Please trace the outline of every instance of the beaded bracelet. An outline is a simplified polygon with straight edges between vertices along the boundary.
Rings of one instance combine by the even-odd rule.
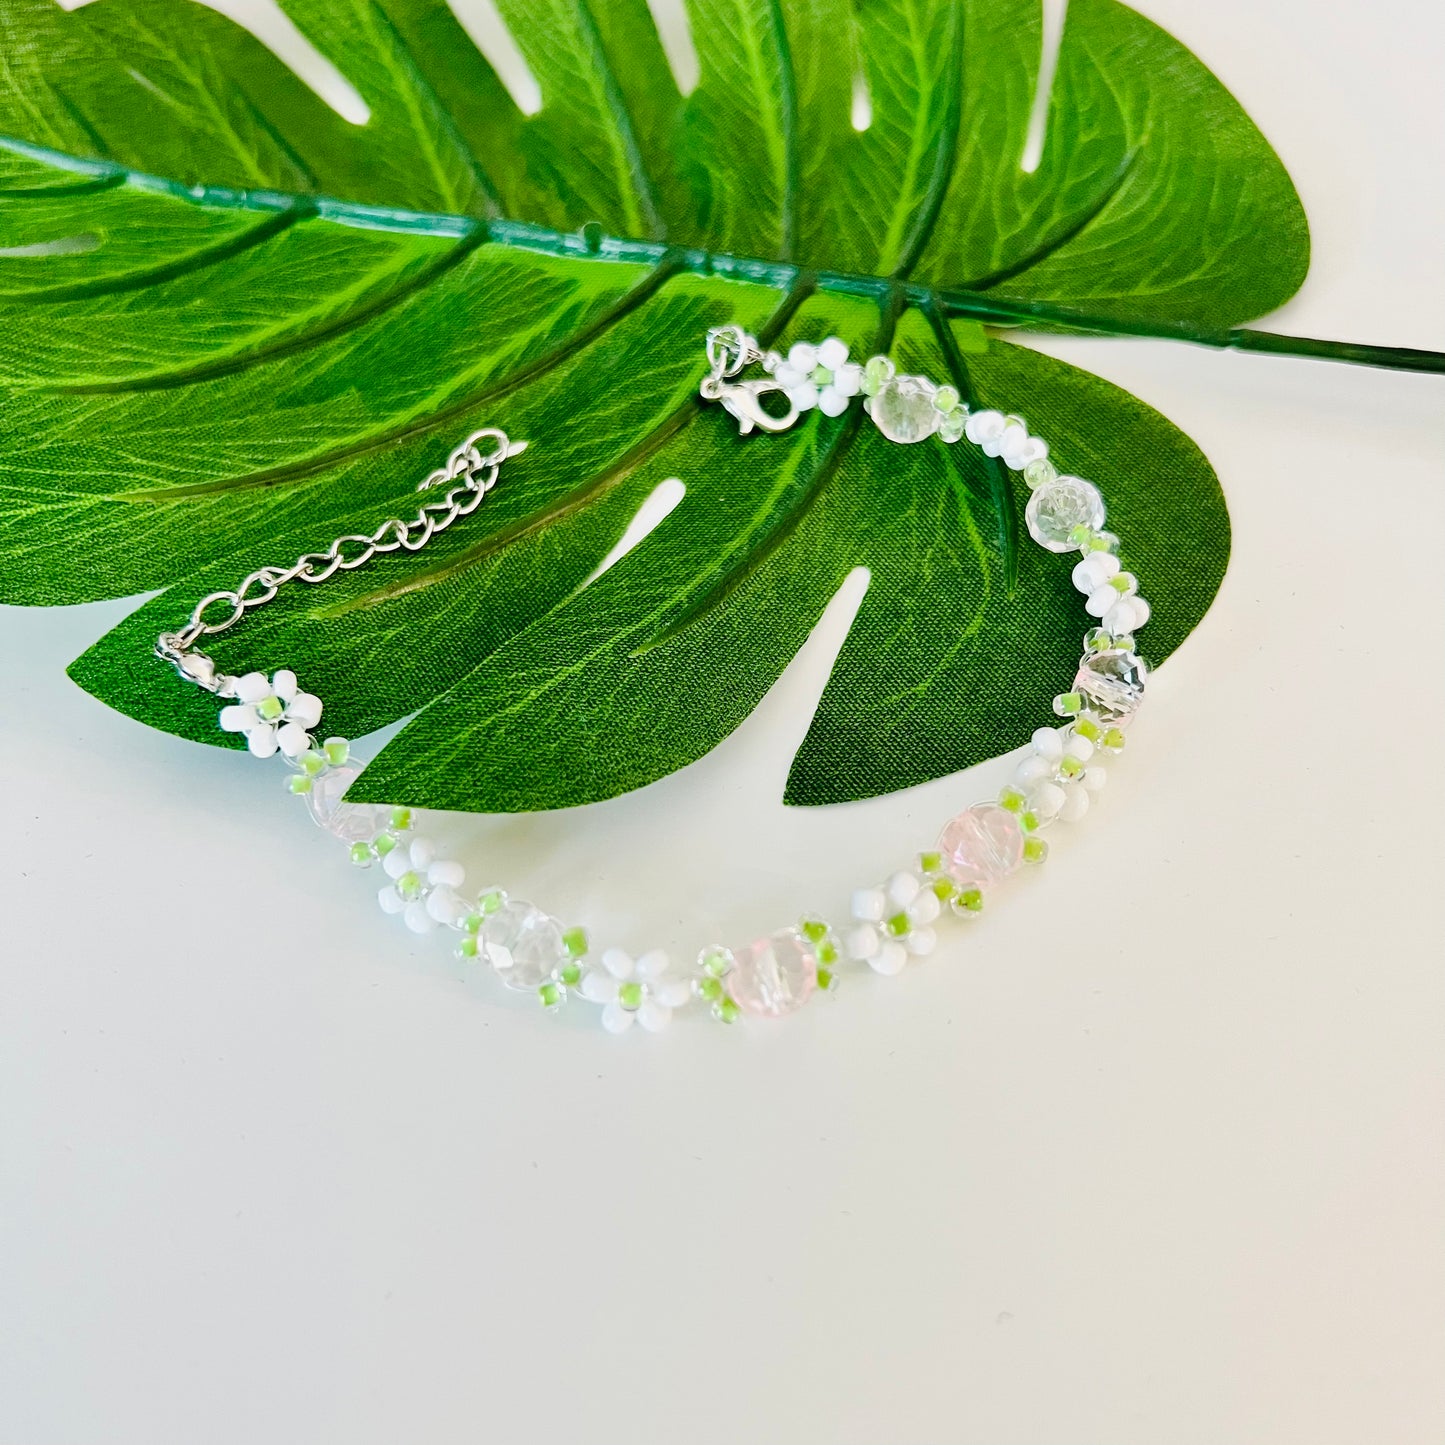
[[[813,915],[738,949],[706,946],[688,971],[674,973],[661,949],[635,957],[615,947],[596,952],[587,933],[494,886],[466,895],[464,868],[414,831],[413,809],[343,801],[358,772],[345,738],[314,739],[323,704],[286,669],[225,676],[195,643],[226,630],[292,580],[314,585],[390,551],[413,551],[479,506],[507,459],[526,447],[493,427],[474,432],[417,489],[448,488],[442,501],[424,503],[413,522],[388,519],[372,533],[343,536],[287,568],[262,567],[231,591],[213,593],[197,604],[185,628],[159,636],[155,651],[190,681],[228,701],[218,717],[222,729],[242,734],[256,757],[281,756],[291,770],[285,785],[304,799],[315,822],[348,845],[353,864],[382,868],[379,906],[419,935],[441,929],[455,935],[458,955],[487,962],[507,986],[534,994],[550,1012],[576,997],[600,1007],[601,1022],[610,1032],[667,1027],[675,1010],[699,1002],[722,1022],[787,1014],[836,984],[845,962],[891,976],[935,948],[941,918],[976,918],[990,892],[1023,865],[1043,862],[1050,825],[1081,820],[1106,779],[1102,758],[1123,749],[1125,728],[1142,702],[1148,670],[1135,652],[1134,635],[1150,616],[1134,577],[1121,569],[1100,493],[1090,481],[1057,473],[1043,441],[1030,435],[1021,417],[965,406],[955,388],[898,372],[887,356],[854,364],[840,338],[796,343],[785,355],[765,350],[739,327],[720,327],[707,333],[703,399],[720,402],[738,421],[740,432],[785,430],[810,408],[837,417],[858,399],[873,423],[890,441],[913,445],[935,434],[950,445],[963,438],[1022,474],[1032,492],[1024,516],[1031,539],[1052,553],[1081,553],[1071,576],[1096,624],[1088,633],[1073,686],[1053,699],[1053,714],[1068,721],[1035,730],[1026,756],[995,800],[969,806],[945,825],[936,844],[882,884],[852,894],[850,922],[841,933]],[[761,398],[777,392],[787,405],[780,415],[766,410]],[[764,376],[738,380],[754,364]]]

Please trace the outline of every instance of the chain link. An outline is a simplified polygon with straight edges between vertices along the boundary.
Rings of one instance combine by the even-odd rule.
[[[313,585],[326,581],[337,572],[355,570],[379,555],[402,550],[416,552],[462,517],[470,515],[496,483],[502,463],[525,448],[526,442],[513,443],[501,430],[488,427],[472,433],[449,455],[446,465],[433,471],[417,487],[418,492],[450,486],[443,500],[424,503],[411,523],[390,517],[369,534],[348,534],[335,538],[325,551],[303,554],[288,568],[264,566],[245,577],[234,590],[213,592],[197,603],[183,629],[158,636],[155,655],[172,664],[181,675],[212,692],[222,692],[228,680],[217,672],[212,658],[194,648],[199,639],[224,632],[235,625],[246,613],[272,600],[283,585],[294,580]],[[476,445],[486,437],[495,441],[492,449],[483,455]]]

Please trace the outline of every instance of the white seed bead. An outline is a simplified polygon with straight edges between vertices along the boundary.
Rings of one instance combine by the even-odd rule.
[[[633,972],[637,978],[643,980],[652,980],[658,978],[666,972],[669,966],[669,958],[664,950],[654,949],[640,956],[636,961]]]
[[[232,704],[222,709],[219,714],[219,724],[222,730],[229,732],[244,732],[256,722],[256,715],[253,706],[245,704]]]
[[[1084,607],[1088,614],[1096,618],[1103,619],[1123,605],[1116,590],[1112,586],[1104,585],[1089,594]],[[1119,630],[1105,623],[1111,632]],[[1121,630],[1128,631],[1127,627]]]
[[[787,358],[788,364],[800,373],[810,374],[819,363],[819,352],[816,346],[807,342],[797,342],[790,348]]]
[[[274,755],[278,748],[276,731],[271,728],[257,728],[247,734],[247,748],[257,758],[268,758]]]
[[[438,859],[429,865],[427,872],[428,882],[433,885],[449,887],[455,889],[461,887],[465,880],[465,868],[460,862],[450,859]]]
[[[1052,760],[1033,753],[1021,761],[1015,769],[1014,780],[1017,786],[1026,791],[1037,783],[1053,777],[1056,770],[1056,763]]]
[[[1058,815],[1066,800],[1065,790],[1053,782],[1045,782],[1036,786],[1029,796],[1030,807],[1041,819],[1050,819]]]
[[[1087,814],[1090,804],[1090,795],[1085,787],[1076,785],[1066,789],[1066,800],[1059,814],[1061,821],[1072,823],[1079,821]]]
[[[1118,600],[1102,616],[1102,623],[1111,634],[1118,635],[1134,632],[1148,617],[1147,603],[1141,608],[1139,598],[1123,598]]]
[[[774,374],[777,381],[785,388],[790,388],[801,384],[809,378],[803,371],[785,362],[777,367]]]
[[[255,703],[270,695],[271,687],[264,675],[259,672],[252,672],[239,677],[235,681],[235,695],[242,703]]]
[[[988,441],[995,440],[1001,436],[1007,424],[1003,414],[995,410],[984,410],[970,413],[965,425],[965,434],[970,442],[981,446]]]
[[[1150,620],[1151,610],[1149,603],[1142,597],[1137,595],[1130,599],[1134,610],[1135,618],[1132,631],[1142,627]]]
[[[1093,756],[1095,749],[1093,742],[1079,734],[1075,733],[1069,736],[1065,744],[1065,750],[1067,755],[1081,762],[1088,762]]]
[[[817,406],[819,399],[819,391],[817,385],[810,380],[805,380],[788,388],[787,395],[799,411],[807,411]]]
[[[838,337],[830,336],[817,346],[817,364],[833,372],[846,362],[848,354],[847,344]]]
[[[831,386],[823,387],[818,399],[818,408],[823,415],[833,417],[840,415],[848,408],[848,397]]]
[[[843,396],[851,398],[861,391],[863,375],[862,368],[856,363],[848,362],[835,369],[831,387]]]
[[[286,756],[292,758],[297,757],[311,746],[312,739],[303,726],[293,721],[288,721],[279,727],[276,733],[276,741],[281,752]]]
[[[908,951],[902,943],[890,940],[882,945],[876,954],[868,959],[869,966],[876,972],[885,976],[895,976],[903,970],[907,963]]]
[[[313,694],[301,693],[292,698],[288,703],[285,712],[286,719],[290,722],[298,723],[304,728],[314,727],[318,723],[323,711],[321,700]]]
[[[852,895],[850,910],[853,917],[858,920],[872,922],[880,921],[885,915],[887,908],[887,900],[883,891],[877,888],[856,890]]]
[[[382,861],[383,870],[389,877],[394,879],[399,878],[411,869],[411,861],[406,850],[399,847],[394,847],[385,856]]]
[[[1063,756],[1063,740],[1058,729],[1053,727],[1041,727],[1032,734],[1031,741],[1033,748],[1041,757],[1056,761]]]
[[[880,941],[877,929],[865,924],[851,929],[845,938],[845,946],[850,958],[860,961],[870,960],[879,950]]]
[[[410,863],[413,868],[419,871],[427,870],[436,858],[436,846],[431,840],[421,834],[412,839],[409,850]]]
[[[403,916],[406,926],[415,933],[424,934],[434,930],[437,922],[428,911],[425,903],[420,899],[407,904]]]
[[[1107,784],[1108,776],[1106,769],[1098,765],[1087,767],[1081,778],[1082,786],[1088,791],[1095,794],[1102,791]]]
[[[1107,583],[1119,570],[1119,560],[1112,554],[1104,552],[1093,552],[1086,555],[1074,568],[1071,575],[1075,587],[1087,596]]]
[[[394,915],[403,911],[406,905],[394,887],[386,886],[378,891],[378,902],[383,912]]]
[[[450,887],[444,885],[432,889],[425,900],[428,914],[439,923],[448,926],[456,925],[469,912],[469,905]]]
[[[916,929],[909,934],[906,944],[907,951],[917,957],[923,957],[933,953],[937,943],[937,936],[935,931],[929,927]]]
[[[889,880],[887,887],[888,898],[901,907],[906,907],[918,897],[922,886],[920,880],[914,875],[903,870],[894,874]]]
[[[908,912],[911,922],[917,925],[925,926],[932,923],[939,917],[941,910],[941,901],[931,889],[922,891],[909,907]]]

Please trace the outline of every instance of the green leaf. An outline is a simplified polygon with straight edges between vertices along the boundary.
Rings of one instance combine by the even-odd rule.
[[[149,644],[208,592],[415,507],[414,487],[472,427],[495,424],[531,442],[478,512],[412,557],[389,557],[313,589],[294,585],[210,648],[223,668],[292,666],[326,701],[328,730],[357,735],[417,711],[352,792],[470,810],[567,806],[639,786],[697,758],[739,724],[785,667],[849,572],[866,566],[870,587],[792,770],[789,802],[832,802],[911,785],[1015,746],[1072,671],[1080,619],[1066,561],[1018,545],[1024,492],[1016,477],[967,446],[892,446],[856,414],[809,418],[788,434],[740,439],[730,417],[697,399],[705,328],[730,321],[781,342],[830,334],[956,385],[973,402],[1025,414],[1064,468],[1097,478],[1156,611],[1146,641],[1156,662],[1177,646],[1210,604],[1228,557],[1228,517],[1208,463],[1167,421],[1113,386],[981,330],[975,321],[1090,318],[1106,329],[1220,332],[1285,300],[1308,264],[1304,215],[1277,157],[1213,76],[1170,37],[1114,0],[1073,0],[1050,96],[1040,164],[1023,169],[1041,47],[1038,5],[1023,0],[784,0],[697,0],[688,7],[701,69],[696,90],[679,95],[643,0],[501,0],[544,102],[525,117],[440,0],[288,0],[287,13],[348,78],[370,114],[364,126],[340,117],[236,25],[186,0],[104,0],[67,14],[47,0],[10,0],[0,15],[0,601],[56,604],[162,589],[71,667],[82,686],[145,723],[222,746],[212,703],[155,662]],[[687,485],[685,500],[642,545],[587,585],[653,487],[674,475]],[[855,134],[848,113],[856,65],[865,72],[873,123]]]

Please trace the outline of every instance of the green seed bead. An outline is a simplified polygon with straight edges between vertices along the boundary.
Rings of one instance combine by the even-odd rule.
[[[731,1024],[735,1022],[739,1016],[741,1011],[737,1003],[730,998],[725,996],[714,1003],[712,1011],[715,1018],[722,1023]]]
[[[1048,855],[1049,845],[1045,839],[1038,837],[1029,837],[1024,842],[1022,859],[1028,864],[1038,864],[1043,862]]]
[[[831,990],[836,986],[837,980],[836,976],[831,968],[821,966],[817,969],[816,976],[817,986],[824,990]]]
[[[1084,640],[1085,647],[1088,652],[1095,653],[1110,649],[1114,644],[1114,640],[1109,632],[1101,627],[1094,627],[1086,634]]]
[[[397,806],[392,808],[390,816],[390,824],[392,828],[405,831],[411,828],[413,820],[412,808],[404,806]]]
[[[315,749],[308,749],[300,754],[297,759],[298,764],[306,775],[313,778],[320,775],[325,769],[327,765],[324,755]]]
[[[395,885],[398,893],[403,899],[412,900],[420,895],[422,881],[420,876],[415,870],[409,870],[398,877]]]
[[[1023,473],[1026,483],[1032,491],[1057,479],[1058,473],[1052,462],[1045,457],[1029,462]]]
[[[1066,779],[1076,778],[1082,774],[1085,768],[1084,763],[1077,758],[1067,754],[1058,764],[1058,771]]]
[[[936,851],[928,851],[920,854],[918,859],[920,871],[926,875],[932,875],[941,872],[943,867],[943,855]]]
[[[731,969],[733,961],[731,954],[727,949],[713,948],[705,951],[700,963],[703,970],[709,977],[720,979]]]
[[[951,385],[941,385],[937,390],[934,399],[934,405],[937,410],[944,413],[951,412],[959,406],[961,398],[957,389]]]
[[[1071,716],[1082,710],[1084,705],[1082,696],[1077,692],[1069,692],[1056,696],[1053,702],[1053,710],[1058,717]]]
[[[1116,727],[1112,727],[1103,734],[1100,745],[1107,750],[1116,752],[1122,751],[1125,745],[1125,735],[1122,730]]]
[[[334,737],[326,740],[322,747],[327,762],[334,767],[344,765],[350,758],[350,744],[345,738]]]
[[[350,852],[350,859],[353,864],[360,867],[369,866],[374,860],[374,855],[371,845],[365,842],[356,842],[351,845]]]
[[[1087,524],[1079,523],[1072,528],[1068,535],[1069,541],[1075,546],[1085,550],[1089,550],[1089,545],[1094,534],[1092,529]]]
[[[984,896],[981,890],[974,888],[963,890],[959,895],[958,902],[963,908],[972,913],[981,912],[984,906]]]
[[[573,927],[565,932],[562,937],[563,945],[569,957],[573,959],[581,958],[588,952],[589,940],[586,930],[580,927]]]
[[[472,932],[461,937],[457,943],[455,951],[458,956],[465,959],[473,959],[477,957],[479,952],[479,940]]]
[[[957,893],[957,887],[951,879],[945,877],[941,877],[934,880],[931,886],[934,894],[940,902],[946,904],[951,902]]]
[[[294,794],[305,794],[311,791],[312,785],[312,778],[303,774],[295,774],[288,778],[286,784],[288,791]]]
[[[557,983],[552,981],[545,981],[538,988],[538,998],[544,1008],[550,1011],[556,1011],[563,1002],[565,995],[563,988]]]
[[[1011,813],[1018,813],[1024,808],[1026,801],[1025,795],[1017,788],[1010,786],[1005,786],[998,795],[998,804]]]
[[[1096,744],[1102,736],[1102,729],[1094,719],[1087,717],[1080,717],[1074,723],[1073,730],[1077,735]]]
[[[280,718],[286,705],[277,697],[271,694],[255,704],[256,712],[261,719],[268,722],[273,722]]]
[[[373,840],[372,846],[378,857],[383,858],[389,854],[395,847],[398,839],[389,834],[383,833]]]
[[[724,994],[723,984],[720,979],[712,977],[705,977],[697,982],[696,989],[698,996],[706,1001],[715,1003],[723,998]]]
[[[486,891],[479,896],[477,906],[479,911],[484,918],[498,911],[506,901],[506,893],[497,887]]]
[[[1107,585],[1122,594],[1128,593],[1137,586],[1137,580],[1132,574],[1121,572],[1109,579]]]
[[[644,993],[644,987],[642,983],[635,981],[629,981],[621,984],[618,991],[618,1001],[622,1007],[628,1010],[636,1010],[643,1001]]]
[[[826,367],[820,365],[815,367],[810,377],[813,383],[819,387],[826,386],[832,379],[832,372]]]
[[[483,917],[479,911],[472,911],[464,918],[462,926],[467,933],[475,935],[480,931],[483,921]]]
[[[874,396],[886,381],[894,375],[894,364],[885,356],[873,356],[865,364],[861,390],[865,396]]]
[[[1026,810],[1019,815],[1019,823],[1022,830],[1026,833],[1034,832],[1039,826],[1041,820],[1033,810]]]
[[[835,966],[839,957],[837,945],[830,939],[825,939],[817,944],[815,951],[815,959],[820,969]]]
[[[825,921],[810,917],[801,920],[799,928],[804,938],[810,943],[817,944],[827,937],[829,928]]]
[[[909,917],[906,913],[900,912],[891,916],[886,920],[885,927],[889,934],[896,938],[904,937],[909,933],[911,925]]]
[[[562,984],[569,988],[576,987],[580,982],[582,975],[582,969],[580,964],[574,961],[564,964],[559,971],[559,978]]]
[[[1115,534],[1100,531],[1092,534],[1089,540],[1088,551],[1117,553],[1120,543],[1119,539]]]

